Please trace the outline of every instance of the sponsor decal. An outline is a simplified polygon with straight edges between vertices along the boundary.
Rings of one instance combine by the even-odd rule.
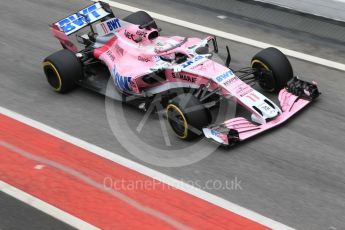
[[[227,86],[237,81],[238,80],[240,79],[236,76],[233,77],[227,80],[222,84],[225,86]]]
[[[198,55],[200,56],[197,56],[191,60],[187,61],[186,62],[182,64],[182,68],[186,68],[199,61],[200,60],[201,60],[205,57]]]
[[[126,30],[125,30],[124,34],[128,39],[135,40],[134,36],[135,35],[131,33]]]
[[[117,72],[116,66],[114,65],[113,71],[112,73],[114,80],[115,83],[117,87],[118,87],[122,90],[131,91],[131,77],[127,76],[123,76]]]
[[[113,51],[109,50],[106,52],[107,55],[111,60],[112,61],[114,62],[115,61],[115,57],[112,52]]]
[[[138,60],[144,62],[150,62],[151,61],[150,58],[139,56],[138,55]]]
[[[242,87],[240,85],[236,91],[236,94],[239,94],[240,97],[242,97],[252,92],[254,90],[250,87]]]
[[[123,56],[124,51],[117,43],[115,46],[116,53],[121,56]]]
[[[233,72],[230,70],[216,77],[216,81],[219,83],[221,83],[231,77],[234,76]]]
[[[186,75],[175,73],[173,71],[172,76],[174,78],[179,79],[193,83],[197,82],[196,81],[196,77],[194,77]]]
[[[272,110],[273,109],[269,106],[265,104],[264,104],[260,106],[260,109],[265,111],[268,112]]]
[[[219,132],[215,130],[211,129],[211,134],[217,137],[219,137],[220,136],[220,132]]]
[[[107,22],[107,25],[110,31],[112,31],[121,27],[121,26],[120,22],[118,18],[114,18],[116,19],[113,19]]]
[[[103,31],[105,34],[109,33],[109,31],[105,23],[101,23],[100,25],[103,30]]]
[[[134,41],[136,41],[135,34],[128,32],[130,31],[125,30],[124,35],[129,39],[130,39]],[[136,36],[137,35],[142,38],[143,37],[145,37],[147,33],[147,32],[141,30],[137,30],[136,32]]]
[[[245,96],[253,102],[255,102],[261,99],[256,95],[254,94],[256,93],[252,93],[248,94]]]
[[[91,23],[109,14],[109,13],[105,12],[101,7],[100,9],[99,2],[95,4],[90,6],[66,18],[61,20],[57,23],[59,26],[64,32],[64,33],[68,35],[78,30],[83,27],[89,23]]]
[[[114,18],[100,24],[101,28],[102,28],[104,33],[107,34],[119,28],[121,28],[120,20],[118,18]]]
[[[137,30],[136,33],[138,36],[145,37],[147,34],[148,33],[142,30]]]

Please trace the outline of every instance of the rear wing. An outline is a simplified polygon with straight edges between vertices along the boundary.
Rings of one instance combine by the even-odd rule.
[[[50,29],[54,37],[55,37],[59,40],[63,47],[68,49],[73,52],[77,52],[77,47],[69,40],[68,36],[74,33],[91,24],[107,17],[115,17],[109,5],[106,3],[100,1],[89,6],[73,14],[50,25]]]
[[[91,24],[108,16],[113,14],[108,4],[101,2],[97,2],[61,20],[57,22],[56,22],[52,24],[56,26],[60,29],[60,31],[64,32],[67,36],[72,34],[76,32],[90,24]]]

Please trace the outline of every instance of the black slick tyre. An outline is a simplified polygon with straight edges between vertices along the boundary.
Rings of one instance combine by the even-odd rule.
[[[171,100],[168,104],[166,108],[168,121],[172,129],[178,138],[185,140],[192,140],[197,138],[202,135],[202,128],[206,127],[211,121],[211,116],[209,110],[194,96],[190,94],[180,94]]]
[[[77,87],[76,82],[82,78],[83,74],[83,70],[81,62],[77,58],[74,53],[66,49],[64,49],[56,52],[44,59],[43,64],[43,69],[47,80],[50,86],[57,92],[62,93],[66,93],[72,90]]]
[[[289,61],[285,55],[279,50],[275,48],[271,47],[258,52],[252,59],[251,62],[251,67],[258,70],[258,76],[259,85],[266,91],[274,92],[278,92],[287,85],[287,83],[293,76],[293,70],[291,65]],[[264,71],[272,73],[270,74],[264,74],[263,75]]]

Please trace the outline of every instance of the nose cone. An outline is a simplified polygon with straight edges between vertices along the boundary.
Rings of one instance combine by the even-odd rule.
[[[257,111],[260,116],[259,116],[256,114],[252,114],[251,119],[252,117],[252,121],[253,121],[260,124],[265,124],[267,121],[272,119],[278,116],[281,112],[281,111],[278,106],[270,102],[267,102],[267,98],[266,100],[262,101],[262,103],[257,106],[254,106],[255,110],[256,111]]]
[[[262,116],[265,118],[263,119],[273,118],[279,114],[279,110],[276,108],[274,108],[267,103],[265,102],[261,105],[260,105],[259,109],[261,110],[262,114]]]

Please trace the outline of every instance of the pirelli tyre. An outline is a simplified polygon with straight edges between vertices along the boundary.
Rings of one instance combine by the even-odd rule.
[[[77,87],[76,82],[82,78],[83,74],[83,70],[81,62],[77,58],[74,53],[66,49],[64,49],[56,52],[44,59],[43,64],[43,69],[47,80],[50,86],[57,92],[62,93],[66,93],[72,90]]]
[[[291,65],[289,61],[285,55],[279,50],[275,48],[271,47],[263,50],[259,52],[252,58],[251,63],[251,67],[258,70],[257,74],[259,85],[266,91],[274,92],[278,92],[287,85],[287,82],[293,78],[293,70]]]
[[[153,19],[147,12],[143,11],[138,11],[129,15],[122,19],[125,21],[134,24],[139,25],[143,25],[148,24],[151,22],[152,22],[150,26],[155,29],[157,29],[158,28],[155,21]]]
[[[194,95],[190,94],[180,94],[171,100],[166,107],[168,123],[169,123],[172,129],[178,138],[185,140],[192,140],[197,138],[202,135],[202,128],[206,127],[211,121],[211,115],[209,111]]]

